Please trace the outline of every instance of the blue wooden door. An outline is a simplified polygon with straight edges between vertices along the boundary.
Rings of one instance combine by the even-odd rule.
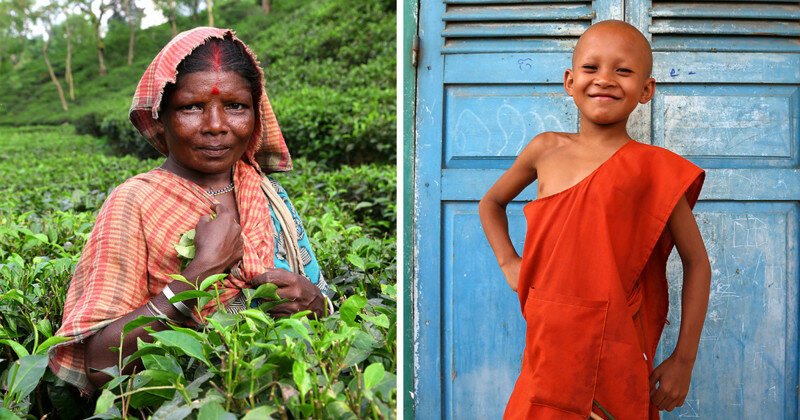
[[[796,2],[666,2],[646,0],[561,1],[557,0],[419,0],[420,59],[417,70],[414,233],[415,267],[412,282],[414,345],[414,404],[416,418],[499,419],[520,368],[525,328],[516,295],[508,289],[480,227],[476,203],[530,140],[541,131],[578,131],[577,111],[560,86],[578,35],[594,21],[623,18],[645,32],[654,47],[654,76],[658,82],[655,100],[633,113],[629,126],[634,138],[669,148],[707,169],[707,181],[695,213],[708,248],[713,270],[711,300],[687,404],[663,417],[796,419],[798,415],[798,221],[800,193],[800,120],[800,5]],[[674,254],[669,265],[671,301],[670,320],[658,352],[661,360],[673,349],[680,319],[681,264]],[[535,197],[535,184],[524,191],[508,209],[512,240],[521,251],[526,226],[521,205]]]

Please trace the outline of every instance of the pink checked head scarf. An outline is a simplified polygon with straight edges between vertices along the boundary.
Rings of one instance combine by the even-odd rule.
[[[129,117],[133,124],[152,145],[163,154],[168,154],[156,139],[157,130],[156,126],[164,90],[168,83],[176,83],[178,65],[196,48],[202,45],[210,38],[229,38],[241,45],[251,58],[261,77],[260,98],[253,98],[258,104],[258,117],[250,145],[245,153],[244,159],[266,173],[288,171],[293,168],[289,152],[265,90],[263,73],[256,56],[242,41],[237,38],[232,30],[209,27],[199,27],[179,34],[164,47],[147,68],[137,87],[129,113]]]

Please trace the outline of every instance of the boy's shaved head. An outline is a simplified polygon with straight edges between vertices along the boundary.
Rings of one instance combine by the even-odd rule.
[[[580,37],[575,47],[573,54],[573,67],[575,67],[574,59],[585,46],[585,40],[591,37],[600,36],[621,37],[626,39],[627,43],[635,47],[637,58],[645,67],[647,76],[651,76],[653,60],[652,55],[652,50],[649,43],[643,34],[635,27],[625,22],[617,20],[605,20],[597,23],[588,28]]]

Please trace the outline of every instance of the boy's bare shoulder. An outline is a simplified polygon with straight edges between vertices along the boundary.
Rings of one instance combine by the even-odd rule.
[[[537,163],[551,154],[574,142],[574,134],[561,132],[543,132],[534,137],[525,148],[519,156],[535,168]]]

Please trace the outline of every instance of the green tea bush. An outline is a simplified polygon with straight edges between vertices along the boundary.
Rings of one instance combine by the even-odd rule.
[[[119,374],[119,365],[107,371],[115,378],[100,391],[98,399],[87,405],[72,387],[57,378],[46,368],[47,351],[61,340],[53,335],[59,327],[68,282],[93,225],[94,218],[108,192],[124,179],[157,166],[161,161],[106,156],[107,146],[93,137],[75,135],[71,127],[46,127],[0,128],[0,178],[7,180],[0,188],[0,382],[0,418],[21,416],[79,418],[95,415],[101,418],[176,418],[235,415],[253,418],[393,418],[396,399],[396,257],[393,233],[394,206],[381,197],[394,197],[394,167],[375,165],[324,172],[323,165],[297,158],[293,173],[276,175],[301,213],[324,274],[336,291],[337,313],[320,320],[308,319],[304,312],[287,319],[274,319],[256,308],[234,315],[215,313],[199,331],[177,327],[155,334],[153,344],[139,343],[139,351],[122,363],[140,359],[146,369],[129,376]],[[382,214],[376,221],[370,214]]]
[[[267,15],[262,14],[256,2],[219,2],[215,5],[216,25],[234,29],[258,56],[265,70],[266,86],[285,137],[294,155],[325,162],[332,167],[373,162],[390,163],[395,160],[396,126],[396,34],[395,1],[350,2],[343,0],[283,0],[273,2],[273,11]],[[76,99],[69,102],[69,112],[60,111],[55,87],[51,83],[41,55],[39,41],[29,41],[17,67],[0,67],[0,88],[5,94],[0,100],[0,117],[0,125],[21,125],[74,123],[78,133],[104,136],[111,146],[111,150],[119,154],[133,154],[143,158],[153,157],[149,149],[139,147],[136,131],[127,120],[127,112],[138,81],[150,61],[172,37],[168,23],[136,32],[135,62],[127,65],[128,27],[113,19],[105,36],[108,76],[98,77],[97,58],[90,29],[85,24],[74,29],[78,33],[73,60]],[[50,48],[50,59],[66,90],[64,79],[66,48],[62,26],[56,25]],[[205,25],[205,13],[198,16],[183,16],[178,19],[179,30]]]

